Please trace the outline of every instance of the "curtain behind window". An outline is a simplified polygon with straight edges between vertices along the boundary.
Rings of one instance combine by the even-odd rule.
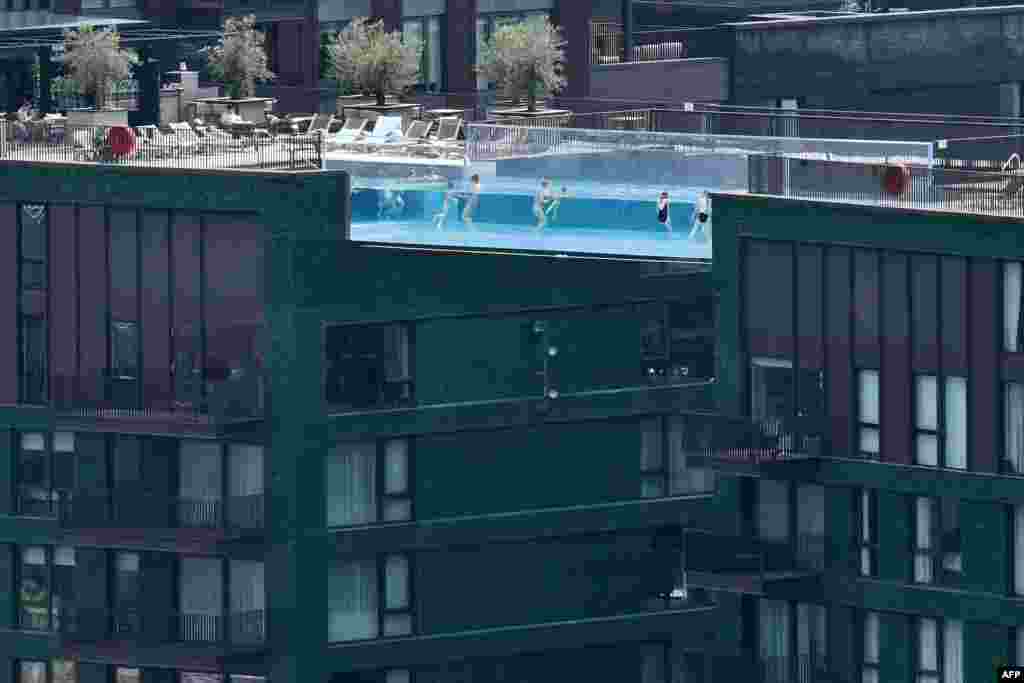
[[[1004,423],[1005,431],[1004,458],[1009,471],[1024,475],[1024,384],[1016,383],[1007,383],[1004,389]]]
[[[1020,332],[1022,285],[1022,263],[1004,263],[1004,347],[1007,352],[1020,352]]]
[[[944,683],[963,683],[964,679],[963,656],[963,622],[958,620],[948,620],[944,621],[943,679]]]
[[[790,683],[790,673],[791,653],[790,649],[791,635],[788,603],[781,601],[763,600],[759,600],[760,615],[760,655],[764,665],[764,683]]]
[[[330,567],[328,587],[329,642],[360,640],[378,637],[378,598],[376,563],[371,560],[340,564]]]
[[[918,641],[917,668],[919,672],[917,676],[917,683],[939,683],[937,675],[926,673],[920,673],[920,671],[933,672],[938,670],[937,625],[934,619],[921,619],[918,623]]]
[[[915,427],[919,430],[926,430],[930,432],[937,432],[939,427],[938,422],[938,385],[936,376],[917,376],[915,382]],[[938,465],[938,437],[933,433],[920,433],[916,434],[916,455],[915,460],[917,464],[934,467]]]
[[[372,523],[377,521],[376,470],[376,446],[372,443],[341,444],[333,448],[327,459],[327,526],[346,526]]]
[[[914,576],[916,582],[931,583],[933,579],[933,564],[931,552],[933,543],[934,512],[932,498],[918,497],[915,504],[916,512],[916,531],[915,538],[916,548],[919,552],[915,553],[915,563]]]
[[[952,468],[965,470],[967,466],[967,379],[960,377],[947,377],[945,389],[945,428],[946,432],[945,453],[945,466]]]

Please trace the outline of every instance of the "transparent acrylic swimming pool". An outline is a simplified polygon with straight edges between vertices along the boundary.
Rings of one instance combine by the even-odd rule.
[[[361,179],[353,180],[352,240],[402,244],[429,245],[699,259],[711,259],[711,226],[709,221],[691,236],[698,191],[689,188],[649,187],[553,181],[551,191],[556,203],[547,203],[547,223],[540,229],[534,211],[534,194],[541,189],[538,181],[484,177],[480,194],[469,224],[462,219],[470,187],[466,181],[456,182],[446,215],[442,209],[448,188],[445,181],[432,183]],[[670,192],[671,206],[670,215],[671,231],[657,220],[657,198],[662,190]]]

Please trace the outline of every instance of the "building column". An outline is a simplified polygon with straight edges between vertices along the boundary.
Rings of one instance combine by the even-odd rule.
[[[566,55],[565,74],[568,82],[563,94],[568,97],[581,98],[588,97],[590,92],[590,43],[591,21],[593,14],[593,3],[576,0],[558,0],[556,4],[557,19],[566,43],[565,51]]]
[[[40,112],[45,114],[52,112],[53,104],[50,89],[54,71],[51,56],[52,51],[50,47],[39,48],[38,55],[40,87],[40,101],[37,103],[37,107]]]
[[[271,396],[268,420],[271,435],[264,462],[267,503],[266,530],[268,545],[266,568],[268,623],[267,641],[270,683],[326,683],[330,675],[323,665],[328,636],[327,585],[333,550],[326,530],[324,464],[329,447],[327,425],[321,397],[323,355],[319,314],[303,315],[290,305],[280,304],[268,313],[267,326],[275,333],[275,343],[266,357]],[[284,278],[270,279],[268,296],[277,301],[292,301],[296,294]],[[274,239],[268,257],[280,263],[291,249],[285,240]]]
[[[477,47],[476,22],[478,11],[478,0],[447,0],[445,20],[446,40],[445,69],[447,80],[443,90],[453,93],[466,93],[475,92],[477,88],[476,61]]]
[[[631,55],[633,44],[634,16],[633,11],[633,0],[621,0],[621,15],[623,38],[623,61],[627,62],[631,60]]]
[[[402,0],[371,0],[371,17],[375,20],[383,20],[386,31],[392,31],[399,30],[401,26],[402,10]]]

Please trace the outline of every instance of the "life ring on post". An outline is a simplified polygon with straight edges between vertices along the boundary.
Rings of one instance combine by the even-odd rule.
[[[130,156],[135,151],[136,143],[134,132],[128,126],[114,126],[109,129],[106,140],[113,156],[117,158]]]
[[[907,188],[909,184],[910,176],[909,170],[902,164],[893,164],[885,167],[882,176],[882,185],[885,192],[891,195],[897,196],[902,194]]]

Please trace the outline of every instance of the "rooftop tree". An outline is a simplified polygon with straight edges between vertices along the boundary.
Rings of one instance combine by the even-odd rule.
[[[480,74],[499,85],[505,95],[516,102],[526,95],[530,112],[535,112],[538,96],[560,92],[566,85],[563,69],[565,57],[560,29],[551,24],[547,17],[535,16],[520,22],[499,27],[490,39],[484,43],[481,52],[481,65],[477,68]]]
[[[106,104],[107,96],[115,84],[130,79],[133,67],[140,62],[134,51],[120,48],[120,34],[113,29],[100,29],[90,26],[83,26],[78,31],[66,30],[64,34],[65,49],[64,70],[67,77],[87,99],[91,100],[97,109],[102,109]]]
[[[223,35],[217,45],[207,50],[208,67],[212,76],[224,82],[229,96],[233,99],[251,98],[255,93],[255,83],[274,80],[277,76],[269,70],[267,54],[264,45],[266,36],[255,29],[255,15],[242,17],[229,17],[224,20]]]
[[[357,91],[375,94],[377,105],[383,106],[389,93],[398,94],[417,84],[420,79],[420,69],[423,46],[419,39],[403,37],[400,31],[387,32],[382,21],[370,22],[365,18],[354,18],[345,29],[337,34],[333,42],[327,47],[337,80],[341,83],[350,83]]]

